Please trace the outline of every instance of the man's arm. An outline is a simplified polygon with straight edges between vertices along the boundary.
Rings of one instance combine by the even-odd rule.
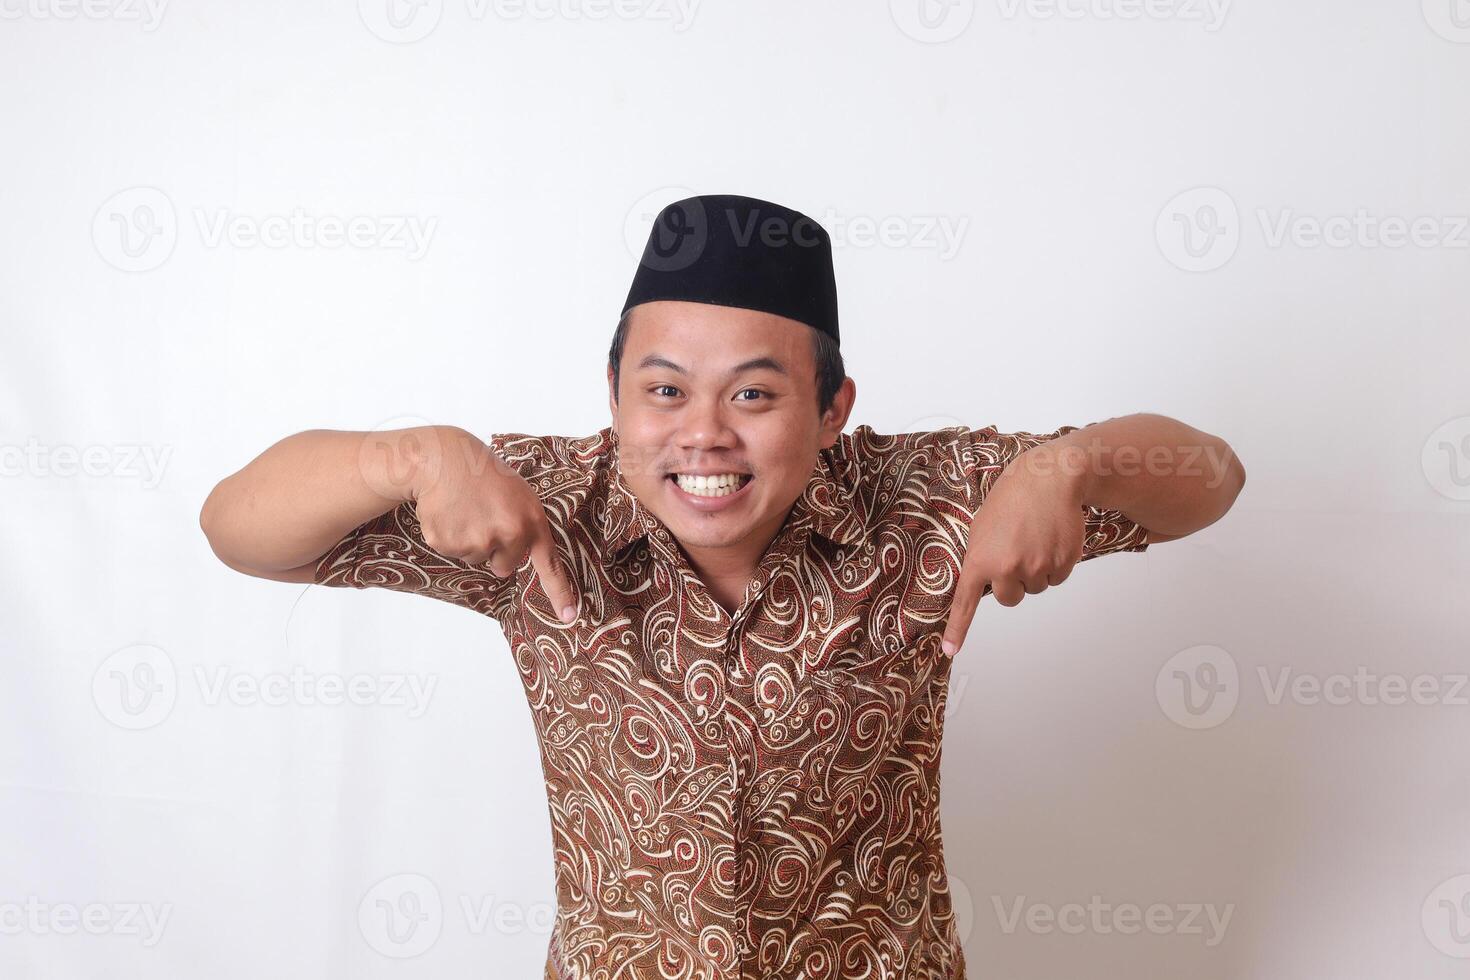
[[[1149,544],[1181,538],[1212,524],[1226,514],[1244,486],[1246,472],[1237,455],[1223,439],[1162,415],[1139,413],[1089,425],[1026,451],[1016,462],[1020,468],[1044,477],[1051,471],[1076,481],[1076,494],[1083,505],[1121,512],[1146,529]]]
[[[433,428],[423,427],[381,432],[311,430],[297,433],[275,443],[239,471],[219,482],[204,501],[199,522],[216,556],[229,567],[257,577],[294,582],[311,582],[316,562],[350,530],[412,498],[415,479],[430,446],[439,445],[440,437]]]
[[[1086,507],[1119,513],[1145,531],[1147,544],[1180,538],[1215,522],[1229,510],[1245,482],[1245,469],[1225,441],[1162,415],[1136,414],[1096,423],[1031,446],[1004,466],[988,490],[970,525],[967,547],[941,644],[944,653],[952,656],[962,644],[981,597],[988,590],[1002,606],[1015,606],[1026,596],[1063,583],[1085,553]]]
[[[312,584],[319,562],[340,543],[349,547],[353,570],[362,561],[376,562],[386,586],[424,592],[474,607],[494,606],[528,553],[544,591],[565,623],[575,619],[577,598],[555,554],[554,537],[545,508],[527,480],[467,431],[446,425],[371,432],[311,430],[283,439],[213,489],[202,508],[199,522],[216,555],[229,567],[257,577]],[[359,529],[377,531],[372,548],[363,553],[347,538]]]

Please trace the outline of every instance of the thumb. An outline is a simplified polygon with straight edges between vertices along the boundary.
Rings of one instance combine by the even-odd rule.
[[[577,617],[577,597],[556,555],[548,527],[532,546],[530,552],[533,565],[538,575],[543,590],[564,623],[572,623]]]

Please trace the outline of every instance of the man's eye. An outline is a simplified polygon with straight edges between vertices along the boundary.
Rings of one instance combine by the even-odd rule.
[[[659,385],[649,390],[657,396],[661,396],[666,392],[672,393],[669,397],[677,396],[679,390],[676,386],[670,385]],[[748,398],[740,400],[760,400],[768,397],[768,393],[758,389],[745,389],[738,393],[740,395],[754,395],[758,397],[754,398]]]

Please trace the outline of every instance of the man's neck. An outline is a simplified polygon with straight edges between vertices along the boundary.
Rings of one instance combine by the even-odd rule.
[[[727,612],[733,614],[741,605],[747,588],[767,550],[779,533],[790,513],[789,509],[778,524],[772,529],[758,531],[732,547],[706,549],[679,544],[689,563],[712,596]]]
[[[691,566],[712,596],[731,615],[739,608],[750,580],[754,577],[767,542],[757,553],[746,547],[736,549],[693,549],[681,546]]]

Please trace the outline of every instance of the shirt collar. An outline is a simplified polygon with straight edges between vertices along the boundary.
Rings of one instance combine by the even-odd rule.
[[[812,531],[839,545],[849,545],[862,541],[866,532],[866,511],[857,492],[857,469],[848,455],[839,456],[835,449],[821,450],[809,481],[796,501],[788,518],[790,522],[809,521]],[[639,502],[623,478],[616,435],[609,426],[608,433],[610,462],[605,503],[601,516],[603,539],[603,563],[610,566],[632,542],[664,528],[662,522]]]

